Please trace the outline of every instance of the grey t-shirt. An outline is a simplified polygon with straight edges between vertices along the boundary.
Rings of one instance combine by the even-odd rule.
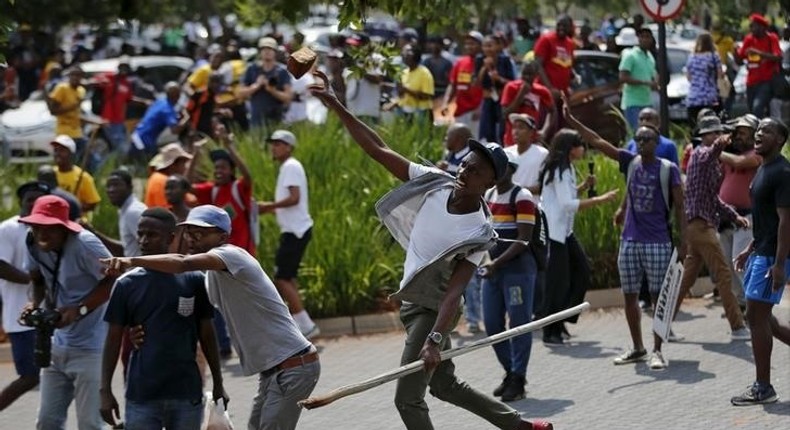
[[[217,256],[225,263],[227,271],[208,271],[206,278],[210,302],[221,311],[226,321],[234,347],[239,355],[241,366],[245,375],[251,375],[271,368],[297,353],[311,346],[310,342],[301,334],[273,283],[263,270],[257,260],[243,249],[233,245],[226,244],[208,252]]]

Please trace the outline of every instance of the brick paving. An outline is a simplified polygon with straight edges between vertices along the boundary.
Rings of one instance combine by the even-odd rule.
[[[612,358],[630,344],[623,313],[620,309],[587,312],[570,330],[574,335],[568,346],[548,348],[538,341],[534,345],[528,376],[528,398],[511,404],[527,417],[545,417],[554,422],[557,429],[739,429],[790,429],[790,348],[777,342],[773,353],[773,382],[781,400],[773,405],[739,408],[730,406],[729,399],[753,381],[753,368],[749,342],[730,342],[727,323],[722,317],[722,307],[706,299],[687,300],[675,326],[676,332],[684,334],[687,340],[664,347],[670,368],[662,372],[650,371],[645,363],[615,367],[611,362]],[[402,332],[377,335],[319,340],[323,374],[315,393],[320,393],[382,373],[397,365],[403,340]],[[386,430],[403,428],[393,404],[394,384],[388,384],[319,409],[304,412],[298,429]],[[490,349],[484,349],[456,359],[458,374],[479,389],[490,393],[503,375]],[[230,410],[237,429],[245,429],[251,400],[256,386],[256,377],[242,377],[236,359],[225,364],[226,389],[231,397]],[[483,429],[492,427],[475,416],[429,397],[428,401],[436,429]],[[0,429],[33,429],[39,394],[33,391],[0,415]],[[775,316],[790,321],[790,294],[786,294],[782,306],[775,309]],[[7,363],[0,365],[0,378],[4,384],[13,377],[13,366]],[[479,338],[463,333],[454,337],[456,344]],[[650,321],[646,316],[643,320],[643,331],[647,335]],[[121,397],[120,381],[116,380],[116,397]],[[76,429],[72,411],[68,429]]]

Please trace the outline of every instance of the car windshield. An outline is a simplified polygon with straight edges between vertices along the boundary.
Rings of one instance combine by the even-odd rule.
[[[682,49],[672,49],[667,49],[668,67],[670,74],[679,74],[683,73],[683,70],[686,65],[690,52],[686,50]]]

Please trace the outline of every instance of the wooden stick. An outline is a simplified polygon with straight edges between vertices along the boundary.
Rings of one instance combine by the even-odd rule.
[[[298,402],[299,406],[309,409],[313,409],[327,405],[341,398],[362,392],[413,373],[424,370],[423,360],[418,360],[359,383],[344,386],[333,390],[326,394],[316,397],[312,397]],[[579,305],[526,324],[522,325],[472,343],[441,352],[441,360],[447,360],[503,341],[541,328],[553,323],[564,320],[585,310],[590,306],[587,301]]]

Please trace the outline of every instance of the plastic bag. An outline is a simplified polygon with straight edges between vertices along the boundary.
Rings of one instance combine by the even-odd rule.
[[[234,428],[228,413],[223,399],[220,399],[215,403],[212,399],[211,393],[207,393],[204,412],[203,425],[201,426],[201,430],[233,430]]]

